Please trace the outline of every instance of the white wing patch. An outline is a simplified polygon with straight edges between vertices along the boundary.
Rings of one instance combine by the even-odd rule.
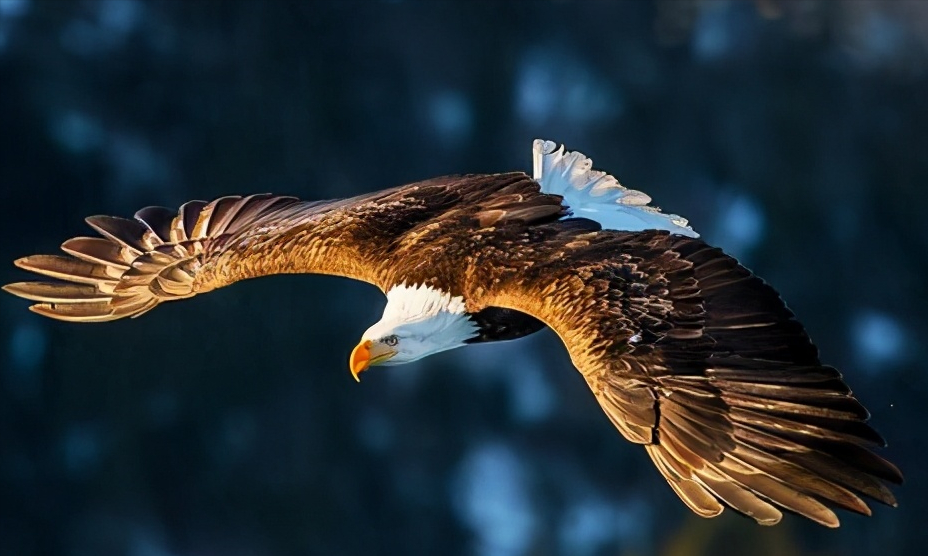
[[[539,182],[543,193],[561,195],[574,216],[597,221],[606,229],[630,231],[641,231],[651,229],[660,229],[691,237],[700,237],[688,224],[687,220],[675,214],[664,214],[658,208],[649,206],[651,198],[642,192],[625,188],[611,175],[592,169],[592,160],[581,153],[565,151],[563,146],[558,147],[554,142],[537,139],[533,144],[534,179]]]

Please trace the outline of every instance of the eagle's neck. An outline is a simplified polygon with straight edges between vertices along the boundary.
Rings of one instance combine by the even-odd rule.
[[[462,296],[454,296],[439,289],[426,285],[417,285],[407,286],[405,282],[391,288],[387,293],[387,304],[384,311],[384,319],[389,318],[398,321],[408,322],[436,317],[442,314],[455,315],[466,315],[466,309],[464,300]]]

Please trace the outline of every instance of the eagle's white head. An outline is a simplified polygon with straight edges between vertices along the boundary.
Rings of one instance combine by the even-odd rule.
[[[387,293],[387,303],[381,320],[369,328],[351,354],[349,368],[357,381],[359,374],[372,365],[397,365],[414,361],[432,354],[462,346],[466,340],[476,337],[478,328],[468,315],[462,298],[425,285],[408,286],[404,283],[391,288]]]

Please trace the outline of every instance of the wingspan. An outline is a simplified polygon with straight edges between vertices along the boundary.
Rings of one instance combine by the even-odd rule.
[[[834,368],[820,364],[815,346],[773,289],[721,251],[695,239],[659,232],[627,233],[604,231],[548,240],[547,246],[534,245],[534,264],[493,283],[475,284],[473,292],[482,304],[523,311],[545,322],[559,334],[608,417],[628,440],[642,445],[672,488],[695,513],[707,517],[718,515],[727,505],[766,525],[779,522],[782,507],[832,528],[839,525],[833,506],[868,515],[871,511],[861,495],[894,506],[896,501],[885,483],[900,483],[903,477],[896,467],[871,451],[885,442],[866,422],[869,416]]]

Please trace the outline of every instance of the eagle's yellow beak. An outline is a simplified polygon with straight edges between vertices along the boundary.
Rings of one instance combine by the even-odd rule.
[[[355,347],[350,356],[350,369],[352,374],[356,381],[360,382],[359,374],[372,365],[376,365],[391,358],[396,355],[396,351],[385,344],[380,342],[369,340],[365,340]]]

